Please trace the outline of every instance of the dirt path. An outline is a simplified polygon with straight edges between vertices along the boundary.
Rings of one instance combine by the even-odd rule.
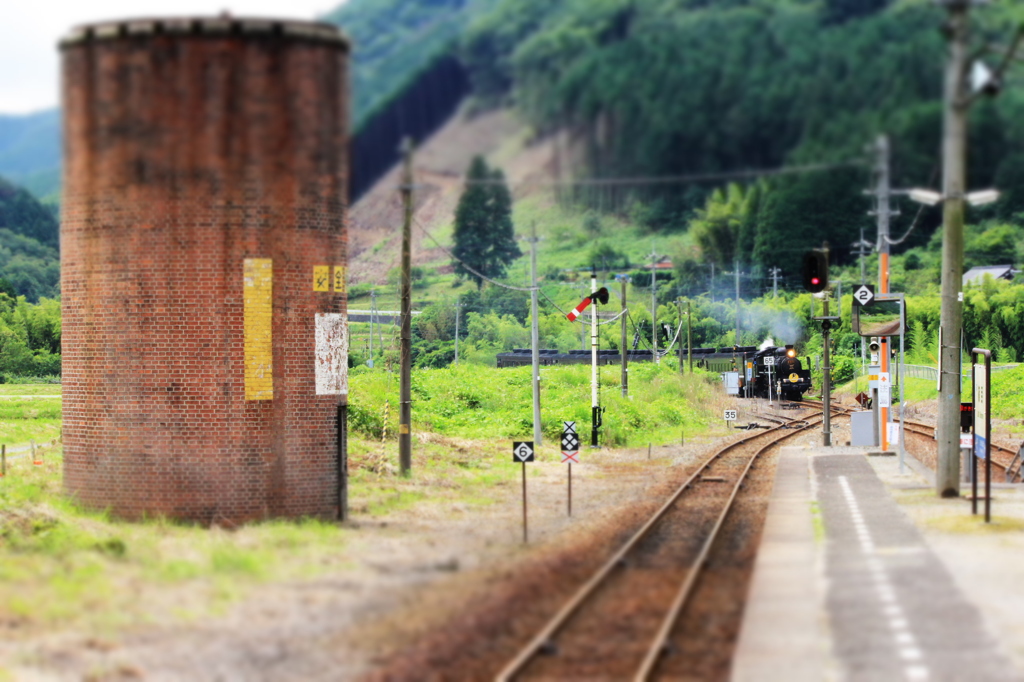
[[[565,467],[554,462],[529,465],[530,546],[522,547],[519,478],[492,487],[494,503],[483,507],[426,501],[377,519],[356,516],[348,563],[317,579],[264,586],[218,618],[184,624],[148,623],[110,633],[69,631],[24,638],[0,638],[0,666],[11,671],[16,680],[321,680],[357,679],[401,660],[413,660],[416,647],[432,641],[443,627],[470,613],[476,619],[487,599],[513,615],[530,594],[520,592],[522,571],[531,572],[540,582],[552,578],[553,572],[571,584],[575,574],[586,569],[579,548],[601,548],[615,539],[616,530],[631,525],[640,508],[657,502],[656,489],[676,479],[710,444],[706,441],[655,449],[648,461],[647,449],[583,451],[583,464],[574,467],[573,518],[566,516]]]

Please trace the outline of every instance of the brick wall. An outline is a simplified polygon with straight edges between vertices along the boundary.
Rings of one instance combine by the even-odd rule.
[[[317,313],[346,311],[343,291],[313,291],[313,267],[346,264],[345,208],[347,123],[347,45],[334,28],[313,24],[210,19],[106,24],[78,29],[62,43],[65,159],[61,236],[63,321],[63,429],[66,490],[85,503],[130,518],[159,514],[213,524],[276,516],[334,516],[337,512],[336,412],[345,395],[315,395],[314,322]],[[270,337],[272,399],[246,400],[245,266],[255,258],[272,261],[272,313],[265,317]]]

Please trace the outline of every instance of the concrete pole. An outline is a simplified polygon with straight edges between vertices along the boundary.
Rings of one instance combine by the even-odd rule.
[[[598,307],[599,303],[595,298],[591,303],[591,331],[592,391],[592,433],[591,446],[598,447],[598,435],[601,422],[599,399],[598,370],[598,327],[597,323]],[[591,292],[597,292],[596,268],[592,267],[591,280]]]
[[[406,137],[402,144],[403,170],[401,190],[404,206],[404,216],[402,236],[401,269],[400,391],[399,444],[400,473],[407,477],[411,472],[412,463],[411,458],[411,227],[413,211],[413,185],[412,162],[413,142]]]
[[[890,246],[889,242],[890,208],[889,144],[887,136],[881,135],[876,139],[877,163],[877,186],[876,191],[878,236],[877,249],[879,253],[879,268],[878,293],[889,294],[889,272]],[[886,407],[880,407],[880,446],[883,451],[887,451],[889,447],[888,428],[890,409]],[[880,340],[880,372],[890,374],[890,357],[891,351],[889,337],[882,336]]]
[[[533,426],[535,447],[540,447],[542,443],[542,430],[540,404],[539,347],[538,293],[537,288],[537,247],[536,222],[531,224],[531,236],[529,240],[531,248],[531,344],[532,366],[533,418]]]
[[[739,260],[737,256],[734,261],[735,287],[736,293],[736,297],[735,301],[736,305],[736,321],[735,346],[741,345],[740,334],[741,336],[741,328],[740,317],[741,313],[740,296],[740,275]]]
[[[867,252],[865,248],[864,229],[861,227],[860,234],[860,240],[858,246],[859,251],[858,251],[860,262],[860,269],[861,275],[860,279],[862,285],[866,283],[866,265],[865,256]]]
[[[946,0],[949,13],[947,32],[950,47],[945,79],[945,98],[943,156],[943,192],[944,198],[940,328],[942,332],[943,345],[940,350],[942,365],[937,422],[937,442],[936,492],[943,497],[959,497],[959,413],[961,397],[961,379],[959,370],[961,355],[962,306],[958,299],[962,288],[964,201],[966,185],[967,100],[965,89],[968,57],[968,22],[969,2],[965,0]]]
[[[827,320],[822,321],[823,339],[823,354],[824,360],[822,368],[823,374],[823,387],[822,392],[824,408],[823,419],[823,446],[829,447],[832,445],[831,438],[830,410],[831,406],[831,389],[830,382],[831,378],[830,355],[830,337],[831,321]],[[829,317],[829,299],[826,291],[823,307],[823,317]]]
[[[691,326],[692,315],[691,302],[687,300],[687,348],[689,371],[692,375],[693,371],[692,344],[692,324]]]
[[[457,367],[459,363],[459,344],[460,322],[460,310],[461,306],[460,302],[460,298],[457,298],[455,303],[456,313],[455,338],[455,356],[454,363]]]
[[[777,298],[778,295],[777,292],[778,276],[781,270],[777,267],[773,267],[771,271],[773,282],[773,298]]]
[[[622,312],[620,320],[621,322],[621,342],[620,346],[621,362],[621,388],[623,397],[628,397],[628,356],[627,333],[627,288],[628,278],[623,274],[621,281],[621,306]]]

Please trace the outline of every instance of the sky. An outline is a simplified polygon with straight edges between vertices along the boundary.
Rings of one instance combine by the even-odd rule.
[[[226,10],[236,17],[254,16],[309,20],[325,14],[341,4],[343,0],[19,0],[4,3],[3,17],[0,21],[0,114],[24,114],[57,106],[59,97],[59,67],[57,43],[74,25],[105,20],[138,17],[216,15]]]

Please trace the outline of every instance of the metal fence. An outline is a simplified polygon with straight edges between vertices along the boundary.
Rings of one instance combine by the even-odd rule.
[[[935,367],[910,364],[904,364],[905,377],[921,379],[938,382],[938,369]],[[1015,364],[999,365],[991,368],[993,372],[1003,371],[1013,369],[1019,366],[1019,363]],[[970,378],[971,374],[971,369],[969,364],[963,366],[963,377],[965,380]],[[867,372],[862,372],[858,367],[858,376],[862,376]]]

